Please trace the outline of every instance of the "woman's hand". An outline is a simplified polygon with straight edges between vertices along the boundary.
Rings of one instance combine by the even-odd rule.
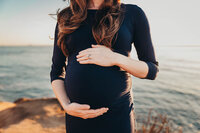
[[[77,62],[78,60],[80,64],[96,64],[102,66],[111,66],[115,65],[116,55],[115,57],[115,52],[114,52],[109,48],[103,45],[92,45],[92,48],[88,48],[79,52],[80,53],[76,56],[77,58]],[[88,58],[89,53],[90,55]]]
[[[108,108],[103,107],[98,109],[90,109],[90,106],[87,104],[80,104],[73,102],[71,103],[70,103],[64,107],[65,112],[70,115],[77,117],[80,117],[84,119],[98,117],[96,116],[104,115],[102,114],[108,111]]]

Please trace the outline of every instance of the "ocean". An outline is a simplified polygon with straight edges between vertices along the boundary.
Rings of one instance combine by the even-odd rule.
[[[132,76],[133,80],[134,107],[137,121],[140,122],[143,120],[138,118],[146,118],[150,109],[153,109],[153,111],[161,114],[165,114],[172,124],[177,128],[182,127],[183,133],[200,133],[200,46],[187,46],[160,46],[155,48],[156,57],[159,63],[159,72],[156,80],[140,79]],[[0,46],[0,101],[8,101],[12,102],[19,98],[24,97],[30,98],[53,97],[55,96],[50,84],[50,76],[49,76],[51,61],[53,50],[53,46]],[[132,53],[132,57],[137,59],[136,51],[133,46]]]

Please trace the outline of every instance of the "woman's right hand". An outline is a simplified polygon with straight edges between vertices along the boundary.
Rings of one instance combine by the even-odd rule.
[[[83,119],[92,118],[99,116],[108,111],[108,108],[104,107],[97,109],[90,109],[90,105],[86,104],[80,104],[75,102],[71,102],[73,103],[70,103],[64,107],[65,112],[70,115],[83,118]]]

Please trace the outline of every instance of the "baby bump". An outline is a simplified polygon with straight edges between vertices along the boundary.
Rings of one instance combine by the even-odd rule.
[[[73,62],[69,63],[66,69],[65,84],[65,88],[68,96],[71,101],[72,102],[85,103],[90,105],[95,108],[97,107],[109,105],[110,104],[117,99],[130,90],[131,86],[130,87],[131,78],[126,71],[121,71],[118,66],[105,67],[93,64],[80,64],[77,62]]]

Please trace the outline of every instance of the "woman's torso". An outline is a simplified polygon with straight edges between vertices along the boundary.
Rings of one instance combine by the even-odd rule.
[[[72,102],[85,103],[89,104],[93,108],[97,108],[103,106],[109,105],[116,101],[126,94],[131,90],[132,82],[131,76],[128,72],[124,71],[117,66],[104,67],[94,64],[81,64],[76,60],[76,56],[79,51],[89,48],[91,48],[91,44],[97,44],[92,34],[92,23],[94,19],[94,16],[97,10],[92,9],[88,9],[87,19],[83,22],[82,22],[80,27],[75,31],[67,36],[65,41],[69,52],[66,69],[65,83],[65,87],[68,96]],[[126,9],[125,16],[121,26],[118,32],[118,35],[116,41],[113,46],[114,51],[124,55],[128,57],[132,47],[132,30],[133,32],[132,21],[130,17],[129,18],[130,13]]]

